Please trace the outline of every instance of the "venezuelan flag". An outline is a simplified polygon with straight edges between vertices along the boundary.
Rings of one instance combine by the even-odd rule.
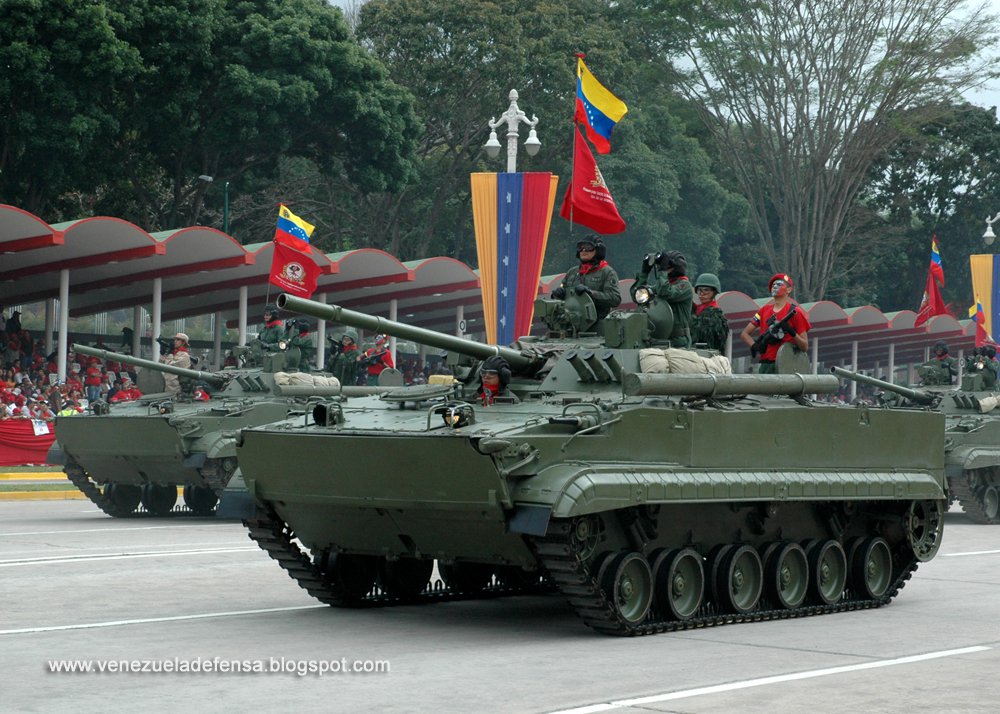
[[[585,125],[587,135],[599,154],[608,154],[611,150],[610,141],[613,129],[629,109],[624,103],[598,81],[585,65],[583,58],[578,56],[575,118]]]
[[[974,319],[977,325],[976,346],[984,344],[996,344],[993,331],[1000,326],[1000,255],[988,254],[970,255],[970,262],[975,304],[969,311],[969,316]]]
[[[558,177],[546,172],[525,173],[471,173],[472,202],[487,339],[492,344],[507,344],[530,332],[534,304],[554,206]]]
[[[932,236],[932,246],[930,268],[931,273],[932,273],[940,286],[943,287],[945,283],[943,268],[941,257],[936,240],[936,236]]]
[[[284,204],[280,204],[275,239],[281,237],[308,242],[310,237],[314,230],[314,226],[294,214]]]

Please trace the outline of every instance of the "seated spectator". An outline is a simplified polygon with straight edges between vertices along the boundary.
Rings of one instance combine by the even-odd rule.
[[[133,386],[130,378],[126,377],[120,381],[120,387],[110,399],[112,403],[132,401],[136,400],[142,396],[142,392],[137,387]]]

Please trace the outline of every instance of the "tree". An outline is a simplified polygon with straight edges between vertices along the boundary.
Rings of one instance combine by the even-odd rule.
[[[40,0],[7,0],[0,5],[0,195],[2,200],[40,215],[50,209],[53,197],[68,191],[89,191],[106,179],[101,170],[102,157],[119,129],[117,92],[138,70],[140,63],[137,51],[114,33],[115,17],[104,4],[81,0],[47,3]]]
[[[896,239],[878,245],[870,265],[874,272],[873,283],[883,285],[883,309],[914,309],[919,302],[928,266],[931,235],[936,233],[946,274],[945,299],[963,311],[972,301],[968,254],[993,251],[995,247],[984,247],[981,237],[985,227],[984,219],[994,213],[1000,204],[1000,127],[994,107],[987,109],[964,103],[934,107],[933,112],[919,107],[914,113],[934,116],[877,157],[861,194],[864,204],[879,213],[885,226],[882,231],[895,231]]]
[[[990,77],[997,60],[978,60],[979,52],[993,43],[997,20],[980,8],[965,12],[965,0],[812,0],[763,0],[751,3],[735,0],[694,4],[687,16],[693,41],[687,54],[691,69],[681,79],[682,90],[696,105],[749,203],[750,219],[772,270],[787,270],[796,276],[797,297],[808,301],[823,298],[838,272],[838,261],[850,238],[846,224],[851,208],[875,158],[926,116],[901,110],[936,106],[935,99],[947,98]]]

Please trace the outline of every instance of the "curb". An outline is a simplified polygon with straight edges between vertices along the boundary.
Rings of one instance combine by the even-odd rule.
[[[0,473],[0,481],[8,480],[23,481],[57,481],[66,479],[66,474],[60,470],[55,472],[4,472]]]
[[[66,490],[64,491],[20,491],[0,492],[0,501],[13,500],[17,500],[21,501],[28,500],[75,500],[88,499],[80,490]]]

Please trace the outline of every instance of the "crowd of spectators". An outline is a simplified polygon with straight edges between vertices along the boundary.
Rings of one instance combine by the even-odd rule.
[[[88,405],[98,400],[114,402],[135,399],[142,395],[133,385],[137,377],[122,364],[68,352],[67,360],[67,377],[63,382],[57,379],[56,353],[44,355],[44,345],[21,326],[19,311],[14,310],[8,318],[0,308],[0,420],[13,419],[37,419],[52,421],[58,415],[70,415],[83,413]]]

